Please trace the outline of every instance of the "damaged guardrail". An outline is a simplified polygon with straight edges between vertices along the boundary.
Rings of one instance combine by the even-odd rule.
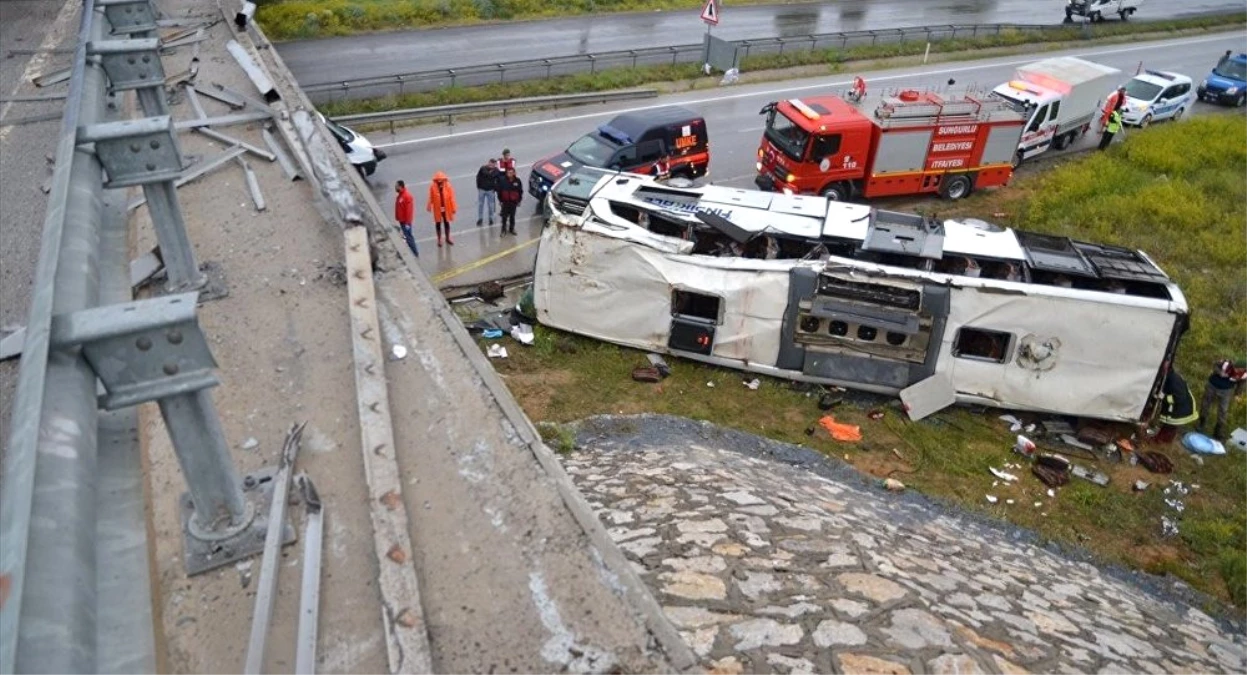
[[[147,531],[136,405],[157,402],[188,487],[181,504],[187,572],[195,575],[260,551],[268,524],[265,503],[271,490],[259,480],[239,480],[209,390],[219,383],[207,339],[197,320],[197,304],[208,281],[196,261],[177,196],[176,182],[183,173],[183,159],[168,104],[153,0],[83,0],[80,19],[25,334],[0,497],[0,672],[154,672],[156,665]],[[142,187],[168,279],[161,297],[132,301],[127,218],[104,210],[106,190]],[[110,120],[106,94],[134,91],[142,113],[139,119]]]
[[[580,105],[652,98],[659,96],[656,89],[631,90],[532,97],[495,101],[480,102],[339,116],[332,118],[337,123],[354,125],[388,123],[392,134],[396,122],[446,117],[448,124],[454,124],[454,116],[500,112],[505,115],[510,110],[541,108],[556,108],[561,105]]]

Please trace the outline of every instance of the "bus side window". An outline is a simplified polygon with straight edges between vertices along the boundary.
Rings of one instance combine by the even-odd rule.
[[[1011,338],[1009,333],[967,327],[963,327],[958,331],[953,351],[954,357],[989,361],[997,363],[1003,363],[1007,360],[1008,350]]]

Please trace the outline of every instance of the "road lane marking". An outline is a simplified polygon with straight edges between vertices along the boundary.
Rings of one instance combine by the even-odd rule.
[[[376,145],[381,148],[389,148],[498,132],[510,132],[520,129],[645,111],[674,104],[667,101],[657,104],[550,119],[546,119],[406,140]],[[770,96],[792,92],[825,89],[850,85],[851,79],[838,82],[825,82],[817,84],[724,95],[692,100],[679,101],[675,104],[687,106],[739,99]],[[871,83],[927,76],[950,74],[1033,63],[1037,59],[1033,56],[1025,59],[1002,62],[984,63],[980,62],[976,65],[871,77]],[[1228,40],[1237,37],[1230,34],[1221,34],[1216,36],[1144,44],[1135,46],[1094,51],[1078,52],[1078,56],[1086,57],[1154,50],[1159,48],[1181,46]]]
[[[477,260],[472,263],[435,275],[432,279],[434,283],[439,283],[443,281],[487,265],[493,262],[511,255],[540,241],[540,237],[536,237],[510,248],[489,256]]]

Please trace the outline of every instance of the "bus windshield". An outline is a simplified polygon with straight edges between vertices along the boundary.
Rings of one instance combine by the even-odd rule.
[[[805,150],[810,134],[802,129],[789,118],[773,108],[768,115],[765,137],[789,157],[794,160],[800,161],[804,158]]]

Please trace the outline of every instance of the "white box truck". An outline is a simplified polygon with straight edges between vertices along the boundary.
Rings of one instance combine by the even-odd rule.
[[[1027,120],[1014,161],[1015,166],[1052,148],[1060,150],[1067,147],[1088,131],[1100,112],[1103,101],[1120,81],[1121,72],[1117,69],[1073,57],[1056,57],[1019,67],[1011,80],[996,87],[992,95],[1008,102],[1026,116]]]

